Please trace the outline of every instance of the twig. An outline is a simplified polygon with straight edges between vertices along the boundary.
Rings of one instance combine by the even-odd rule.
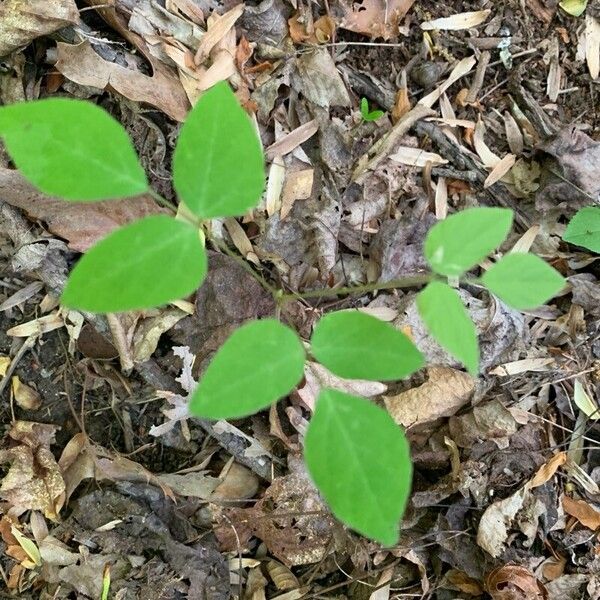
[[[384,158],[393,151],[403,136],[418,122],[425,117],[434,115],[435,111],[418,103],[417,105],[402,117],[394,126],[391,130],[372,146],[371,150],[360,158],[357,166],[352,176],[352,181],[360,181],[367,171],[374,169]]]

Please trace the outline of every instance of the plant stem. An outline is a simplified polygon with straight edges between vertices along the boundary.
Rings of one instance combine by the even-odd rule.
[[[382,283],[374,283],[357,286],[342,287],[319,290],[313,290],[302,293],[295,293],[281,294],[277,296],[279,302],[282,303],[290,300],[301,299],[315,298],[373,292],[379,290],[396,289],[417,287],[428,283],[435,277],[430,274],[424,274],[401,278]]]
[[[149,195],[159,204],[171,210],[175,213],[177,213],[177,206],[165,198],[151,187],[149,187],[147,191],[148,195]]]

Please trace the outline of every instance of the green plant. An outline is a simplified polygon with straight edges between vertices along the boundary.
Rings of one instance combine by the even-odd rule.
[[[370,111],[369,104],[367,98],[362,97],[360,104],[360,109],[361,115],[363,120],[368,122],[372,121],[376,121],[384,115],[384,111],[380,110],[376,110]]]
[[[586,248],[596,253],[600,253],[600,207],[586,207],[579,210],[570,221],[564,234],[563,239],[572,244]]]
[[[120,125],[96,105],[62,98],[0,107],[0,134],[15,164],[32,183],[46,193],[77,201],[95,201],[148,193],[171,208],[176,217],[164,215],[147,217],[113,232],[84,255],[72,271],[61,299],[64,306],[91,312],[117,312],[158,306],[195,292],[207,272],[204,225],[210,218],[238,215],[258,205],[265,180],[262,150],[254,127],[226,83],[220,83],[202,96],[183,125],[173,160],[174,185],[185,210],[179,210],[151,189],[130,142]],[[435,224],[425,240],[424,251],[433,273],[380,284],[286,294],[265,284],[279,304],[300,297],[347,294],[399,287],[424,287],[417,295],[417,308],[431,335],[475,376],[479,368],[479,352],[476,330],[456,288],[461,280],[487,288],[515,308],[529,308],[543,303],[563,288],[564,279],[540,258],[527,254],[509,253],[494,263],[480,279],[469,279],[465,274],[501,245],[512,226],[512,211],[499,208],[471,208]],[[410,493],[412,468],[409,447],[403,432],[383,409],[364,399],[326,389],[321,393],[305,437],[305,456],[309,471],[336,516],[361,533],[390,546],[398,540],[398,524]],[[307,351],[295,332],[275,319],[249,322],[232,334],[216,354],[191,397],[191,414],[214,419],[240,418],[266,407],[292,391],[302,378]],[[423,366],[425,360],[410,339],[392,326],[359,311],[342,311],[325,315],[316,325],[309,345],[312,357],[338,376],[379,381],[406,378]]]

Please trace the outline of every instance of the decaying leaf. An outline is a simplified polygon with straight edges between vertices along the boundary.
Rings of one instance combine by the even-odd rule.
[[[31,387],[21,381],[18,376],[13,376],[11,382],[13,395],[16,403],[25,410],[37,410],[41,405],[41,397],[39,393]]]
[[[78,84],[119,93],[131,100],[148,104],[157,108],[179,122],[184,120],[189,108],[189,102],[180,83],[161,62],[151,56],[148,57],[153,66],[153,75],[149,76],[105,60],[96,53],[89,42],[85,41],[78,45],[57,43],[58,59],[56,67],[64,76]]]
[[[333,374],[320,364],[312,361],[307,361],[305,365],[304,378],[304,383],[295,392],[307,409],[311,411],[314,410],[315,403],[321,389],[330,388],[351,394],[369,398],[383,394],[388,389],[384,383],[377,382],[343,379]]]
[[[41,335],[50,331],[61,328],[65,325],[64,317],[57,311],[53,313],[13,327],[7,330],[6,334],[10,336],[19,337],[27,337]]]
[[[594,531],[598,530],[600,527],[600,511],[599,511],[583,500],[576,500],[565,495],[562,499],[562,505],[566,513],[574,517],[585,527]]]
[[[428,380],[419,387],[413,388],[394,396],[384,397],[386,408],[396,423],[408,427],[433,422],[439,418],[452,416],[461,408],[470,401],[474,390],[474,379],[464,372],[445,367],[431,367],[427,369]]]
[[[521,566],[509,564],[493,570],[486,578],[486,588],[493,600],[546,600],[548,597],[545,587],[529,570]]]
[[[329,52],[324,48],[317,48],[299,56],[296,63],[296,68],[292,75],[292,85],[298,92],[303,94],[308,100],[321,107],[338,106],[350,106],[350,99],[346,87]]]
[[[34,188],[18,171],[0,167],[0,195],[4,201],[25,211],[30,218],[42,221],[46,224],[50,232],[67,240],[71,249],[84,252],[115,229],[130,222],[154,214],[161,214],[165,212],[154,200],[147,196],[120,200],[89,203],[73,203],[44,195]]]
[[[381,38],[385,40],[398,36],[400,22],[414,4],[415,0],[392,0],[388,2],[381,0],[362,0],[356,3],[346,0],[340,5],[344,15],[338,24],[342,28],[374,38]]]
[[[64,27],[77,23],[79,19],[78,8],[74,0],[4,0],[0,5],[0,58],[14,51],[24,47],[38,37],[50,34]]]
[[[21,510],[39,510],[51,519],[56,519],[65,501],[65,483],[57,463],[50,449],[53,443],[57,427],[53,425],[19,421],[14,421],[7,435],[16,443],[12,448],[0,451],[0,463],[11,463],[8,472],[2,480],[0,487],[0,496],[11,505]]]

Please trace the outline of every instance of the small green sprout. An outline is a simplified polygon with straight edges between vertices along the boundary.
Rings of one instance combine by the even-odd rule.
[[[376,110],[370,111],[369,104],[367,98],[362,97],[360,104],[360,110],[363,120],[369,122],[376,121],[384,115],[384,111],[380,110]]]

